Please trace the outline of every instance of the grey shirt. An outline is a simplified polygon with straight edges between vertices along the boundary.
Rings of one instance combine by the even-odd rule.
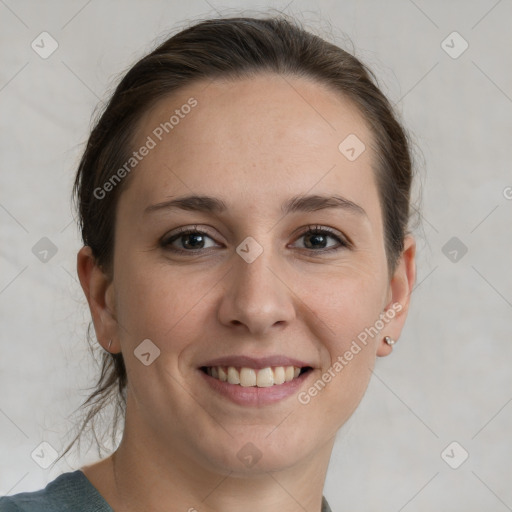
[[[24,492],[9,496],[0,497],[0,512],[113,512],[113,510],[80,469],[72,472],[63,473],[51,482],[43,489],[31,492]],[[324,496],[323,498],[321,512],[332,512]]]

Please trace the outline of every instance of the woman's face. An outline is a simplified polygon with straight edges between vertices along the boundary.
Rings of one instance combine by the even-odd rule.
[[[372,137],[360,114],[349,102],[319,84],[298,78],[265,75],[229,82],[200,82],[160,101],[141,121],[134,146],[140,157],[119,200],[115,228],[114,273],[105,295],[106,303],[102,318],[94,317],[99,340],[112,338],[124,357],[128,375],[128,407],[126,428],[138,433],[145,445],[169,454],[182,455],[206,467],[237,472],[280,469],[299,464],[332,444],[336,432],[358,405],[366,389],[376,357],[390,352],[382,338],[387,335],[397,339],[403,326],[413,279],[414,242],[410,238],[395,276],[388,276],[381,209],[373,171]],[[289,382],[268,385],[291,375],[287,367],[311,368]],[[169,202],[188,196],[206,196],[213,198],[175,203]],[[234,383],[239,376],[244,385],[221,381],[225,369]],[[206,374],[205,367],[216,367],[217,377]]]

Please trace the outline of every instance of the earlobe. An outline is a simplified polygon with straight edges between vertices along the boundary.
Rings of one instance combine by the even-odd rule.
[[[93,322],[97,338],[101,345],[106,349],[110,340],[114,340],[112,345],[115,345],[117,326],[115,314],[115,306],[113,298],[113,287],[112,282],[97,263],[90,247],[85,245],[77,254],[77,271],[82,288],[87,299]]]
[[[414,237],[409,234],[404,238],[404,248],[396,268],[389,285],[390,299],[385,309],[385,314],[392,318],[386,325],[382,333],[382,337],[377,348],[377,355],[382,357],[390,354],[392,350],[393,345],[399,338],[405,322],[409,307],[411,294],[416,280],[416,266],[415,262],[416,248],[416,243]],[[390,343],[385,339],[388,338],[393,341]]]

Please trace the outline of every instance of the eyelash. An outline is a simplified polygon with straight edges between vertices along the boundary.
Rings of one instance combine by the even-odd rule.
[[[299,235],[298,239],[308,234],[328,235],[336,240],[341,246],[317,250],[304,248],[303,250],[326,254],[337,251],[343,248],[350,248],[351,244],[347,241],[339,236],[335,231],[329,228],[316,225],[315,226],[309,225],[307,229]],[[171,247],[171,243],[188,234],[196,234],[205,235],[209,238],[213,238],[206,232],[198,230],[196,225],[194,228],[181,228],[169,237],[164,237],[159,244],[165,249],[178,254],[195,254],[205,249],[188,250]]]

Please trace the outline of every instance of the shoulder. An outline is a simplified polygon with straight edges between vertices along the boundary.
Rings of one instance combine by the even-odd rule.
[[[44,489],[31,492],[24,492],[9,496],[0,497],[0,512],[69,512],[79,510],[90,512],[112,512],[112,509],[90,482],[81,470],[70,472],[62,474],[46,485]]]
[[[19,512],[20,510],[18,506],[13,502],[11,498],[7,497],[0,497],[0,512]]]

